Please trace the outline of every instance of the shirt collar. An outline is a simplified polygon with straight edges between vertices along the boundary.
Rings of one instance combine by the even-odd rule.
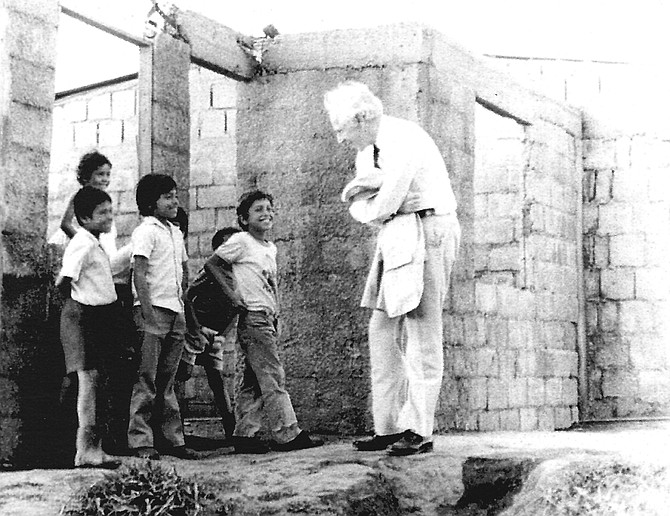
[[[174,227],[178,227],[171,222],[167,220],[168,224],[167,226],[154,216],[145,216],[143,220],[145,223],[158,226],[164,229],[170,230]]]

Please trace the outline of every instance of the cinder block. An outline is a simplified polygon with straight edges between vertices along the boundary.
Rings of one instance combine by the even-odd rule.
[[[614,235],[610,237],[610,262],[612,267],[640,267],[645,265],[645,253],[646,243],[644,235],[639,233],[628,233],[620,235]]]
[[[81,149],[83,153],[86,150],[97,146],[97,122],[81,122],[73,124],[74,136],[74,147]]]
[[[8,112],[5,138],[10,142],[29,149],[34,149],[49,152],[51,145],[51,134],[52,128],[50,111],[44,110],[23,104],[12,102],[9,106]]]
[[[605,269],[601,271],[601,294],[605,299],[620,300],[632,300],[635,296],[635,270],[631,268],[613,268],[609,269]]]
[[[520,420],[519,409],[509,409],[500,411],[500,423],[501,425],[500,430],[505,431],[519,431],[521,425]]]
[[[15,57],[9,60],[9,71],[11,94],[14,101],[44,110],[51,110],[54,102],[54,71],[52,68],[32,63],[19,57]]]
[[[554,408],[554,412],[553,416],[554,422],[554,429],[566,429],[570,427],[574,421],[572,415],[572,411],[570,407],[560,406]]]
[[[477,310],[478,312],[488,314],[495,314],[498,308],[496,292],[496,286],[479,282],[475,284],[475,299]]]
[[[613,169],[617,167],[616,154],[616,140],[600,140],[588,139],[583,141],[583,165],[585,169]]]
[[[557,406],[561,404],[562,400],[562,378],[550,378],[545,381],[545,401],[546,405],[553,406]]]
[[[556,429],[556,424],[555,420],[554,409],[550,407],[542,407],[538,409],[538,430],[543,431],[552,431]]]
[[[605,398],[614,397],[627,397],[639,395],[638,382],[641,380],[630,372],[623,369],[615,368],[603,371],[602,386],[602,393]]]
[[[490,410],[509,408],[508,389],[508,384],[507,380],[494,378],[488,378],[487,383],[487,409]]]
[[[500,411],[482,411],[478,413],[478,427],[479,431],[497,431],[501,429],[500,420]]]
[[[98,141],[100,146],[113,146],[120,145],[123,140],[123,124],[121,120],[102,120],[98,126]]]
[[[519,430],[524,432],[538,430],[538,416],[537,409],[533,408],[522,408],[519,410],[520,422],[520,426]]]
[[[540,407],[544,406],[545,400],[545,386],[544,381],[540,378],[533,377],[527,379],[527,383],[528,403],[529,406]]]
[[[211,107],[216,109],[225,108],[235,108],[237,101],[237,82],[231,79],[225,79],[211,84]]]
[[[112,102],[111,93],[102,93],[88,99],[88,105],[87,110],[88,116],[88,120],[97,120],[111,118]]]
[[[230,186],[211,186],[209,187],[202,187],[197,190],[197,205],[199,209],[204,208],[214,208],[228,206],[232,206],[236,204],[237,197],[235,188]]]
[[[508,394],[509,406],[515,408],[528,406],[528,392],[527,379],[523,378],[511,378],[508,382]]]
[[[561,400],[563,405],[572,406],[576,406],[579,400],[578,397],[578,382],[576,378],[563,378],[561,387]]]
[[[136,105],[137,85],[136,80],[133,84],[134,88],[111,92],[111,116],[117,119],[128,119],[136,116]]]
[[[188,113],[181,110],[173,108],[165,104],[153,104],[153,114],[152,141],[153,145],[164,146],[180,152],[188,152],[190,141],[190,122]]]
[[[218,109],[211,109],[201,113],[200,138],[220,138],[224,136],[226,132],[226,110]]]
[[[43,67],[54,69],[56,60],[57,38],[56,26],[57,22],[57,16],[53,17],[53,10],[47,15],[47,20],[37,21],[32,14],[47,13],[42,9],[27,12],[24,6],[21,11],[13,9],[5,9],[7,31],[4,40],[4,45],[8,56],[15,56]]]

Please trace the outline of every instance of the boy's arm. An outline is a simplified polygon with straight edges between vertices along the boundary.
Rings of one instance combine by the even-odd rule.
[[[56,285],[63,299],[67,299],[71,297],[71,288],[72,278],[65,276],[59,276],[56,282]]]
[[[231,266],[231,264],[214,253],[207,261],[204,266],[208,273],[212,275],[224,292],[225,296],[229,298],[235,307],[245,309],[246,307],[243,301],[237,292],[231,288],[222,270],[222,266]]]
[[[146,323],[149,325],[155,326],[156,322],[155,314],[151,300],[149,287],[147,279],[148,263],[148,258],[140,255],[135,255],[134,260],[134,270],[133,279],[137,294],[141,307],[142,315]]]
[[[74,217],[74,195],[70,200],[63,215],[61,219],[60,227],[63,232],[71,239],[76,233],[76,229],[72,221]]]

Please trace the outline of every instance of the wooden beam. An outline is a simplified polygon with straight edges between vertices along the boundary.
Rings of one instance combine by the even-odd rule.
[[[129,43],[134,44],[140,47],[145,47],[150,45],[151,43],[145,40],[143,36],[139,36],[109,25],[93,18],[93,17],[81,13],[61,4],[60,8],[63,13],[86,24],[125,41]]]
[[[182,34],[191,47],[191,60],[198,65],[234,79],[246,81],[251,79],[256,75],[259,65],[251,54],[251,46],[254,39],[243,35],[219,23],[191,11],[178,10],[176,14],[176,21]]]

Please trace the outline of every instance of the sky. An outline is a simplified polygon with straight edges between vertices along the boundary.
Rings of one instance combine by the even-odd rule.
[[[235,30],[251,36],[262,36],[264,27],[271,23],[284,34],[350,28],[370,27],[403,22],[417,22],[433,27],[477,54],[626,62],[667,62],[667,50],[670,46],[670,31],[667,26],[670,15],[670,2],[663,0],[406,0],[337,0],[329,2],[314,0],[255,0],[244,2],[217,0],[173,0],[179,8],[195,11]],[[136,72],[138,67],[138,51],[136,47],[88,26],[61,13],[57,53],[56,92]],[[154,2],[150,0],[61,0],[61,4],[134,34],[142,34],[147,13]]]

